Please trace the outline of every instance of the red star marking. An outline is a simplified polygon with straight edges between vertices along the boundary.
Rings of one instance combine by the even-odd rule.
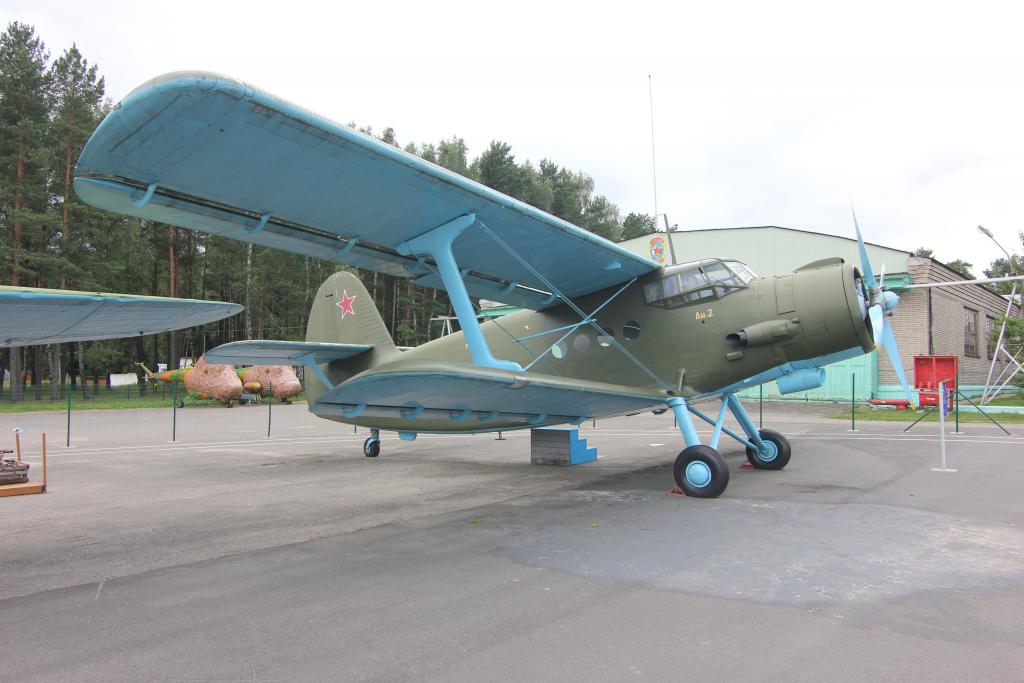
[[[348,295],[347,291],[343,291],[343,296],[336,304],[341,310],[342,319],[344,319],[347,314],[355,314],[353,303],[357,295]]]

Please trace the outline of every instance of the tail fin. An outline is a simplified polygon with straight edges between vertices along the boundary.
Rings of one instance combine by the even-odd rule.
[[[320,287],[314,300],[307,325],[306,342],[348,343],[373,345],[376,352],[388,355],[397,349],[369,293],[359,279],[350,272],[341,271],[329,276]]]
[[[341,271],[333,274],[320,286],[311,309],[307,326],[306,341],[370,345],[372,349],[350,358],[335,360],[320,366],[332,383],[336,385],[365,370],[386,362],[399,353],[369,293],[358,278],[350,272]],[[327,388],[313,372],[305,372],[306,398],[312,403],[326,392]]]

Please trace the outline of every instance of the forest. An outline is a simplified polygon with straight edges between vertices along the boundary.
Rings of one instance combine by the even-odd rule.
[[[343,266],[102,211],[79,202],[72,187],[74,165],[86,141],[113,105],[106,94],[103,75],[74,44],[53,58],[33,26],[13,21],[0,36],[0,282],[9,285],[206,299],[244,303],[245,313],[216,323],[180,332],[129,339],[8,349],[0,350],[0,379],[8,370],[11,378],[4,397],[16,401],[28,393],[42,399],[63,395],[67,380],[74,384],[111,373],[137,371],[136,363],[177,367],[181,358],[197,359],[205,350],[226,342],[247,339],[302,340],[311,300],[322,280]],[[633,212],[622,218],[616,205],[597,192],[592,177],[545,159],[536,164],[517,160],[509,144],[496,140],[471,160],[465,141],[457,136],[435,142],[401,144],[391,127],[378,134],[353,122],[348,125],[609,239],[624,239],[654,232],[654,217]],[[442,325],[429,319],[450,313],[447,294],[413,285],[409,280],[352,269],[364,280],[397,345],[414,346],[441,335]]]

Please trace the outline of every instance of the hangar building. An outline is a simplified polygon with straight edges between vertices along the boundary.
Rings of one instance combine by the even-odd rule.
[[[995,349],[988,333],[1006,312],[1007,299],[983,287],[970,285],[930,289],[904,289],[909,284],[963,280],[966,276],[931,258],[913,256],[910,252],[868,243],[865,248],[877,275],[884,263],[886,287],[901,297],[900,305],[890,319],[909,381],[913,385],[913,357],[917,355],[958,355],[961,389],[970,394],[981,394]],[[860,263],[856,239],[773,226],[659,232],[619,243],[621,247],[668,265],[672,254],[665,241],[670,234],[677,263],[713,257],[741,259],[759,276],[783,275],[816,260],[837,256],[855,264]],[[826,367],[827,379],[824,387],[795,396],[827,400],[850,400],[853,378],[856,374],[856,399],[903,397],[899,382],[886,354],[875,352]],[[779,396],[774,383],[764,385],[764,397]],[[1006,365],[1000,361],[996,366],[996,374]],[[747,396],[757,396],[758,389],[746,392]]]

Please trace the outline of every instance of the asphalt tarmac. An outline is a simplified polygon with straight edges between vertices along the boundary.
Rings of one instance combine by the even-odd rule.
[[[267,440],[262,409],[185,409],[182,442],[168,444],[161,411],[130,416],[161,428],[120,431],[83,419],[76,448],[51,447],[49,494],[0,499],[5,532],[0,542],[0,681],[203,680],[561,680],[1022,680],[1024,676],[1024,441],[980,424],[949,440],[949,472],[935,472],[940,455],[934,424],[904,435],[896,424],[868,423],[856,434],[807,407],[766,408],[765,424],[791,436],[794,460],[781,473],[742,469],[743,453],[732,441],[721,442],[733,478],[724,496],[712,501],[670,496],[672,461],[681,446],[670,415],[622,418],[585,425],[582,433],[601,455],[597,462],[570,468],[529,465],[529,432],[471,436],[422,436],[413,443],[386,437],[380,459],[365,459],[358,450],[367,432],[312,419],[303,406],[275,407],[273,438]],[[34,416],[18,417],[32,439]]]

